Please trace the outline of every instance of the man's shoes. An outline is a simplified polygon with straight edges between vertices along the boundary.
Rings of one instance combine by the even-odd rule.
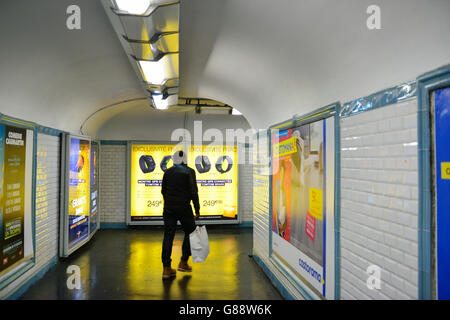
[[[187,262],[188,261],[185,261],[181,260],[178,266],[178,271],[185,272],[192,272],[192,267],[189,266]]]
[[[171,268],[172,267],[164,267],[163,269],[163,273],[162,278],[164,279],[168,279],[172,277],[176,277],[176,270]]]

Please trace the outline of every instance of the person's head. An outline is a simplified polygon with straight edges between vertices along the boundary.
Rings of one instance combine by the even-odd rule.
[[[187,164],[187,157],[185,153],[181,150],[174,152],[173,156],[172,157],[174,165],[181,164]]]

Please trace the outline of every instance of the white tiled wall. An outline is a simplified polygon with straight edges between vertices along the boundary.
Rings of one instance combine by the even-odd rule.
[[[388,106],[341,119],[341,299],[418,299],[418,180],[417,157],[417,101],[413,100]],[[366,283],[369,276],[366,272],[368,265],[378,265],[381,269],[381,290],[370,290]]]
[[[248,145],[246,146],[240,145],[239,148],[240,152],[245,158],[245,162],[239,166],[239,188],[238,192],[239,212],[241,216],[241,221],[247,223],[252,222],[253,218],[253,212],[252,214],[253,206],[252,207],[253,199],[253,194],[252,190],[253,178],[253,167],[249,158],[251,149]]]
[[[254,154],[253,175],[253,237],[253,248],[254,254],[258,255],[262,260],[268,259],[269,251],[269,213],[270,205],[269,201],[270,197],[269,192],[269,175],[265,174],[268,172],[268,149],[258,148],[258,143],[255,143],[253,150]],[[265,145],[268,140],[264,137],[260,138],[259,145]]]
[[[101,145],[100,186],[100,198],[101,196],[100,206],[101,222],[108,223],[126,223],[126,155],[127,149],[126,145]],[[240,214],[243,216],[241,221],[246,222],[252,221],[252,165],[247,163],[239,166],[239,198]],[[244,151],[244,155],[249,152],[248,148],[242,147]]]
[[[38,134],[37,157],[36,196],[36,262],[35,266],[5,288],[0,291],[0,299],[4,298],[10,295],[21,285],[57,258],[58,254],[59,209],[60,149],[60,138],[43,134]]]
[[[108,223],[125,223],[126,219],[126,149],[127,149],[126,145],[101,145],[100,162],[100,221]]]

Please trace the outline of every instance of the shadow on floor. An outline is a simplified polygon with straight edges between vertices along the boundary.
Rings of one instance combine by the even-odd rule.
[[[263,272],[249,256],[252,250],[252,228],[233,228],[227,229],[209,228],[210,252],[206,262],[192,264],[193,273],[178,272],[176,279],[162,281],[161,246],[163,233],[161,229],[146,229],[100,230],[89,243],[68,258],[63,260],[30,288],[20,299],[184,299],[208,300],[213,299],[225,300],[244,299],[283,299],[273,286]],[[81,271],[81,289],[68,290],[66,269],[71,265],[78,265]],[[176,267],[181,256],[181,248],[183,233],[180,229],[175,237],[172,255],[172,267]]]

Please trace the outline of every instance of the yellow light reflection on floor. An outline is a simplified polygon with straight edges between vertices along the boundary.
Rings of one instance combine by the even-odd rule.
[[[190,258],[189,263],[193,268],[193,273],[177,272],[177,277],[172,280],[162,280],[162,267],[161,256],[163,232],[161,230],[161,241],[157,242],[153,240],[146,241],[138,240],[130,244],[131,252],[127,270],[126,279],[130,295],[129,299],[190,299],[191,294],[195,293],[196,299],[219,299],[223,296],[237,298],[239,280],[237,260],[239,255],[236,235],[222,235],[217,238],[210,236],[210,253],[205,263],[192,263]],[[178,231],[174,241],[172,253],[172,268],[176,268],[180,260],[183,232]]]
[[[80,300],[85,300],[89,299],[90,293],[90,288],[95,287],[96,283],[96,277],[95,266],[93,271],[91,270],[90,255],[84,255],[78,260],[76,264],[80,269],[80,282],[81,288],[72,290],[73,294],[73,299]],[[75,273],[70,274],[75,276]]]

